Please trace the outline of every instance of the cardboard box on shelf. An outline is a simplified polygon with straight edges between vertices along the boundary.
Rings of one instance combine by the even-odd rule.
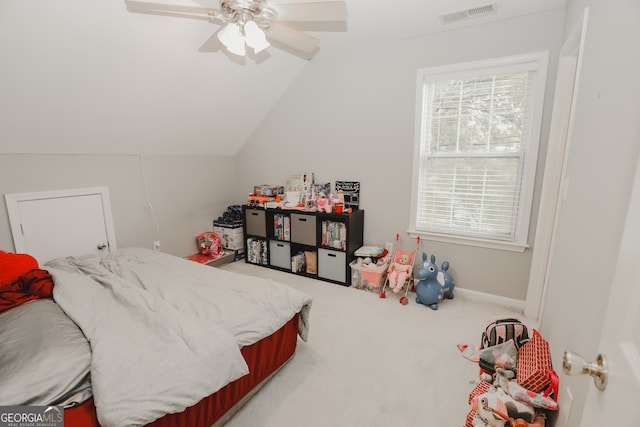
[[[306,195],[311,195],[312,187],[314,180],[314,173],[304,173],[292,174],[287,181],[285,189],[285,192],[298,191]]]
[[[270,185],[262,184],[264,185],[258,185],[254,186],[253,194],[260,196],[274,196],[284,194],[284,186]]]

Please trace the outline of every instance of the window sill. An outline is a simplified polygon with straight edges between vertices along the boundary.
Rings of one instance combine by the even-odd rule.
[[[514,252],[518,252],[522,253],[529,248],[529,244],[523,244],[519,242],[511,242],[492,240],[473,237],[460,236],[410,230],[406,231],[412,238],[419,237],[428,240],[461,245],[470,246]]]

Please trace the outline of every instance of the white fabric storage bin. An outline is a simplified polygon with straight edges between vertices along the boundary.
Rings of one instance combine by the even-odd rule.
[[[318,276],[327,279],[343,283],[346,283],[346,271],[347,267],[346,258],[346,253],[338,251],[319,248],[318,251]]]
[[[291,269],[291,262],[290,243],[281,241],[270,240],[270,265],[273,266],[286,269]]]

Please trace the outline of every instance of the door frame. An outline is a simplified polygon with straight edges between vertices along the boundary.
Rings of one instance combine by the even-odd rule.
[[[540,322],[548,282],[550,261],[552,258],[561,204],[569,183],[565,175],[572,139],[575,108],[578,93],[589,8],[585,8],[581,21],[577,23],[563,44],[559,58],[554,100],[542,190],[539,206],[537,223],[524,311],[525,316]]]
[[[29,201],[55,199],[70,197],[89,196],[93,196],[97,195],[101,197],[102,205],[102,210],[108,243],[108,251],[114,251],[118,248],[116,246],[115,229],[113,223],[110,199],[108,187],[90,187],[92,188],[71,189],[24,193],[5,194],[5,200],[16,253],[23,253],[27,252],[26,243],[21,227],[21,223],[19,207],[19,202]]]

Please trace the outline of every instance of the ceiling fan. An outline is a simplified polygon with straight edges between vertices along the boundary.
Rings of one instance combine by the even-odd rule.
[[[221,0],[219,9],[195,6],[177,5],[130,0],[124,0],[130,12],[204,20],[221,26],[202,46],[208,45],[217,38],[230,53],[245,57],[248,46],[257,54],[272,44],[277,47],[302,58],[310,60],[319,49],[319,39],[301,31],[346,31],[347,10],[345,1],[325,1],[306,3],[281,3],[277,0]]]

